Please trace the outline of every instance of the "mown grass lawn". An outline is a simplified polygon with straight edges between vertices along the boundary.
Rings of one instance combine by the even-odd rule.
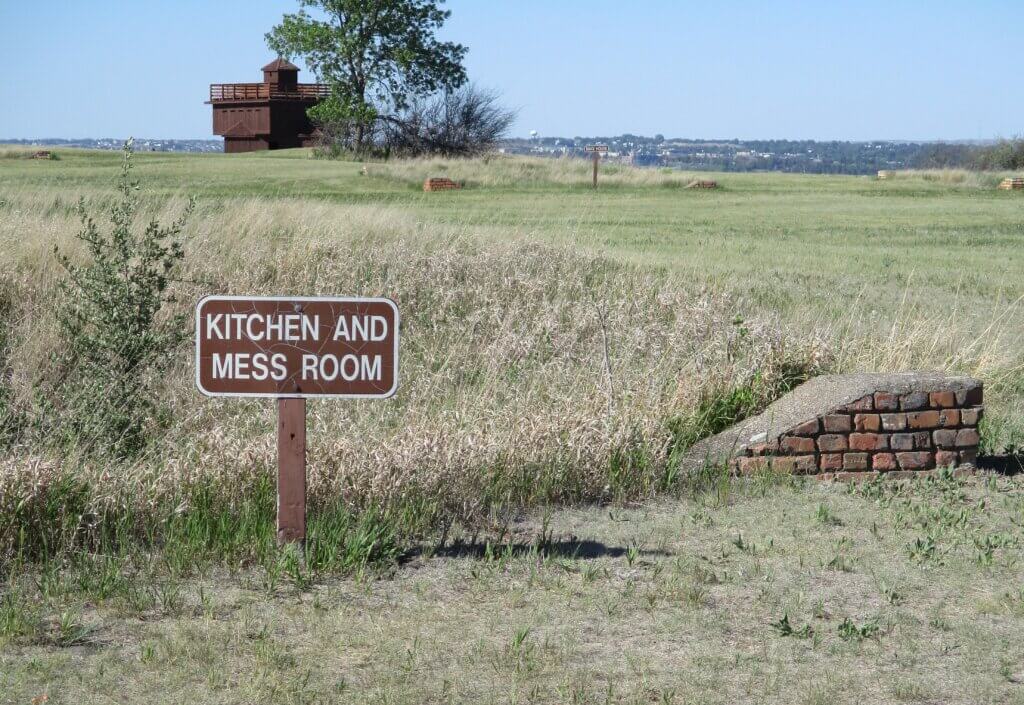
[[[217,201],[257,198],[266,201],[309,199],[344,204],[369,204],[408,212],[430,226],[499,239],[537,238],[643,265],[666,268],[687,278],[723,285],[746,296],[754,310],[781,311],[796,321],[842,321],[863,316],[882,329],[896,316],[958,314],[948,324],[982,330],[1024,295],[1019,271],[1024,230],[1024,207],[1020,194],[994,190],[995,179],[955,183],[919,178],[881,182],[870,177],[775,174],[711,174],[720,184],[718,191],[683,190],[688,175],[630,178],[630,169],[611,165],[598,192],[588,188],[587,163],[519,168],[514,160],[497,159],[487,164],[437,161],[367,165],[311,159],[305,149],[237,155],[139,154],[138,172],[150,191],[170,196],[188,194]],[[0,190],[44,189],[86,194],[109,190],[119,162],[116,153],[62,151],[60,161],[0,159]],[[467,188],[459,192],[423,193],[418,186],[426,176],[442,174],[466,181]]]
[[[79,568],[21,577],[16,605],[4,605],[0,624],[10,624],[12,607],[20,611],[24,632],[4,635],[0,655],[0,702],[25,703],[46,694],[48,702],[399,703],[1001,703],[1024,703],[1024,485],[1019,478],[991,477],[848,486],[763,479],[722,482],[691,497],[657,500],[639,506],[560,509],[530,513],[469,543],[469,536],[454,536],[440,549],[427,544],[392,571],[345,580],[324,576],[311,581],[288,565],[173,572],[158,564],[144,569],[147,578],[111,578],[103,597],[96,571]]]

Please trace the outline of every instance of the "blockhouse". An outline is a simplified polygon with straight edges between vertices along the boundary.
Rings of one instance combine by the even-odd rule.
[[[298,67],[280,57],[262,68],[264,81],[256,83],[210,84],[209,103],[213,109],[213,134],[224,136],[224,151],[230,153],[299,147],[309,144],[313,129],[307,110],[329,94],[328,85],[298,83]]]

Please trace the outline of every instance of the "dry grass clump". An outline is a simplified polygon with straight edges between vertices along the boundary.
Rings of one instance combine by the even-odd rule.
[[[496,504],[591,500],[643,495],[663,486],[678,419],[714,390],[771,384],[794,368],[810,371],[820,364],[820,347],[782,334],[776,321],[737,322],[735,302],[725,293],[684,285],[662,273],[532,243],[485,243],[441,226],[423,226],[397,210],[316,203],[239,201],[200,207],[190,231],[179,308],[187,308],[205,293],[387,295],[397,300],[403,319],[399,393],[392,401],[315,401],[310,403],[310,490],[315,502],[394,506],[418,497],[443,515],[473,521]],[[82,459],[54,458],[27,441],[0,470],[0,503],[20,501],[70,471],[89,489],[91,513],[125,504],[140,514],[199,485],[215,487],[228,501],[243,499],[256,477],[270,475],[274,466],[274,404],[269,401],[209,400],[194,390],[190,347],[184,346],[159,392],[169,409],[167,425],[154,424],[152,448],[142,460],[116,467]],[[49,195],[21,195],[17,217],[0,223],[6,276],[0,283],[12,293],[10,365],[15,410],[32,408],[33,381],[46,373],[48,355],[57,343],[51,305],[57,273],[50,251],[54,243],[73,253],[74,219],[52,206]],[[182,202],[151,205],[161,218],[174,217]]]
[[[592,164],[591,160],[568,157],[552,159],[495,154],[482,157],[462,159],[450,159],[428,157],[367,164],[365,168],[367,176],[387,179],[419,187],[427,177],[445,176],[465,183],[469,186],[498,187],[560,185],[576,187],[590,187]],[[627,186],[684,188],[695,178],[693,174],[670,170],[639,168],[624,164],[601,163],[599,183],[603,186]]]
[[[187,255],[176,313],[208,293],[390,296],[397,301],[403,318],[399,394],[389,401],[314,401],[310,403],[310,491],[315,505],[417,507],[418,515],[479,523],[496,507],[637,497],[670,487],[679,479],[673,451],[741,414],[754,412],[792,384],[819,371],[885,370],[918,367],[978,373],[987,379],[996,411],[1011,411],[1018,398],[1019,354],[999,342],[1009,334],[1009,316],[1000,316],[980,339],[955,321],[928,319],[908,310],[889,331],[860,320],[786,322],[766,313],[753,318],[725,286],[686,280],[663,270],[635,267],[523,239],[494,241],[476,237],[465,224],[427,223],[396,207],[338,205],[320,201],[235,199],[201,201],[187,232]],[[151,449],[139,460],[114,465],[73,457],[55,457],[27,433],[0,469],[0,507],[52,501],[49,491],[80,493],[83,517],[129,512],[139,520],[180,505],[184,510],[195,487],[211,488],[226,508],[246,501],[254,485],[273,478],[275,405],[269,400],[206,400],[193,387],[191,349],[185,344],[159,389],[167,418],[153,420]],[[54,243],[74,256],[74,205],[60,191],[14,189],[0,208],[0,298],[13,302],[4,315],[9,342],[0,369],[12,392],[8,417],[32,418],[34,381],[46,373],[50,353],[58,345],[52,307],[58,269],[51,253]],[[150,200],[147,214],[169,222],[184,208],[184,199]],[[110,197],[101,190],[88,195],[99,206]],[[380,165],[380,169],[416,169],[416,165]]]
[[[956,185],[971,188],[987,189],[994,188],[1007,174],[996,172],[989,172],[959,168],[945,168],[941,169],[912,169],[888,171],[888,180],[916,180],[947,185]]]

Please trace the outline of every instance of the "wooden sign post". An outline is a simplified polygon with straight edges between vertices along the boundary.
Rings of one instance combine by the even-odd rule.
[[[195,376],[198,390],[207,396],[276,398],[278,405],[277,449],[278,467],[277,538],[279,544],[291,543],[304,547],[306,532],[306,399],[321,397],[364,398],[388,398],[395,393],[398,383],[399,310],[392,300],[379,298],[279,297],[209,296],[199,301],[195,310],[196,342]]]
[[[583,148],[585,152],[593,153],[593,188],[597,189],[598,171],[598,167],[602,154],[607,153],[608,149],[607,145],[587,145]]]

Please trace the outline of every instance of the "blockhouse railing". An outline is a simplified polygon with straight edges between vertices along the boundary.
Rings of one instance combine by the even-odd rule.
[[[329,86],[322,84],[298,84],[293,87],[283,88],[275,84],[261,83],[234,83],[230,84],[210,84],[210,102],[258,100],[267,99],[304,99],[313,100],[327,97],[330,92]]]

